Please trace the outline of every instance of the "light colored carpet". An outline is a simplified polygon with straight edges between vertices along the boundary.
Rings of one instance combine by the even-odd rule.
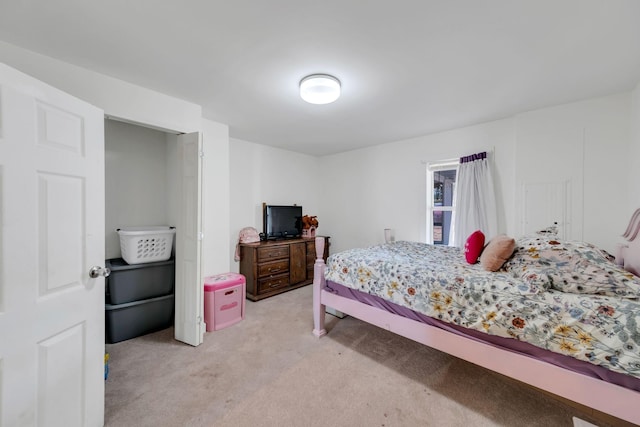
[[[205,334],[205,343],[195,348],[173,340],[173,328],[108,346],[110,357],[110,374],[106,383],[105,406],[105,426],[112,426],[469,426],[572,426],[573,415],[601,426],[610,424],[593,418],[582,410],[522,384],[350,317],[341,320],[327,315],[329,335],[319,339],[312,336],[311,285],[257,302],[247,301],[245,320],[229,328]]]

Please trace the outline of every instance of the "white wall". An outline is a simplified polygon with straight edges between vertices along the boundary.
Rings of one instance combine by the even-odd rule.
[[[517,139],[516,167],[517,193],[514,213],[516,218],[522,218],[522,183],[561,180],[571,181],[570,206],[570,222],[566,238],[591,242],[613,252],[618,238],[625,228],[630,216],[626,208],[629,192],[627,177],[630,149],[630,94],[625,93],[547,108],[519,115],[516,119]]]
[[[513,205],[513,193],[514,171],[513,118],[470,127],[325,157],[320,160],[322,174],[322,204],[318,215],[326,226],[327,233],[332,236],[332,252],[359,246],[366,246],[383,242],[383,228],[394,228],[396,240],[426,241],[426,163],[455,158],[483,151],[494,151],[496,189],[500,215],[499,232],[513,233],[514,228],[513,219],[505,215],[506,207]]]
[[[629,189],[629,204],[626,208],[627,217],[630,217],[633,212],[640,207],[640,190],[636,186],[640,181],[640,85],[639,83],[631,94],[631,112],[630,116],[631,126],[631,144],[629,156],[630,161],[628,181]]]
[[[133,226],[174,225],[169,223],[167,184],[167,141],[165,133],[155,130],[111,120],[105,120],[105,204],[106,208],[105,219],[105,254],[107,259],[121,257],[119,239],[115,230],[120,227]]]
[[[230,164],[229,131],[228,126],[207,120],[202,120],[203,142],[203,188],[202,192],[203,202],[203,254],[202,267],[204,276],[212,275],[230,271],[237,271],[237,267],[233,265],[230,244],[231,237],[230,228]]]
[[[165,130],[188,133],[200,130],[202,113],[201,106],[151,90],[83,68],[23,49],[4,42],[0,41],[0,61],[23,72],[96,106],[104,111],[106,115]]]
[[[259,232],[263,232],[262,203],[285,205],[297,204],[303,207],[303,213],[309,215],[317,215],[320,208],[320,199],[317,189],[321,187],[319,163],[318,158],[285,150],[270,147],[236,139],[230,139],[230,175],[231,195],[230,225],[231,241],[230,248],[233,271],[239,271],[238,263],[232,260],[238,233],[244,227],[255,227]],[[319,235],[327,235],[327,228],[323,222],[323,217],[319,216]]]
[[[221,243],[206,242],[205,262],[214,262],[204,270],[223,270],[226,265],[219,260],[232,251],[239,228],[250,225],[262,230],[261,203],[302,203],[306,213],[319,215],[320,233],[332,236],[332,251],[382,241],[382,228],[394,227],[398,239],[423,240],[425,235],[425,163],[494,148],[501,231],[515,235],[521,227],[520,194],[522,183],[540,176],[540,171],[556,173],[569,165],[563,176],[570,176],[575,184],[572,188],[573,224],[581,224],[580,230],[571,230],[608,249],[635,207],[640,206],[640,195],[632,186],[640,177],[640,90],[639,86],[632,93],[540,110],[498,121],[322,158],[316,158],[236,140],[229,146],[230,200],[229,239],[224,250]],[[0,61],[5,63],[104,109],[107,115],[159,128],[183,132],[200,131],[204,126],[200,106],[0,42]],[[215,197],[225,198],[225,183],[210,189],[207,211],[211,214]],[[205,228],[218,232],[225,218],[205,215]],[[548,166],[550,149],[562,154],[561,167],[555,170]],[[214,147],[221,148],[224,158],[225,136],[223,131],[214,131]],[[606,208],[601,195],[606,193],[615,205],[628,203],[624,209]],[[579,165],[570,154],[581,146],[585,158]],[[205,179],[226,179],[223,166]],[[231,271],[237,271],[237,264],[230,261]],[[216,166],[224,164],[223,158],[216,158]],[[577,218],[577,212],[584,213],[584,218]]]
[[[629,139],[631,98],[629,94],[619,94],[525,113],[511,118],[422,137],[320,158],[322,177],[321,207],[318,213],[326,228],[322,231],[332,236],[332,251],[383,242],[383,228],[394,228],[397,240],[425,241],[426,231],[426,167],[424,163],[453,158],[495,148],[494,166],[499,216],[499,231],[514,236],[521,235],[521,195],[523,182],[568,178],[572,180],[572,238],[584,239],[613,252],[619,235],[624,229],[630,215],[626,208],[631,189],[627,185],[630,152]],[[617,209],[619,203],[625,205],[625,209]]]

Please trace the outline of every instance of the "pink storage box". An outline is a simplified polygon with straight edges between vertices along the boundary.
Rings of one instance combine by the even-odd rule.
[[[227,273],[205,277],[204,282],[204,316],[207,332],[219,330],[232,325],[238,322],[244,318],[245,310],[246,282],[244,275],[236,273]]]

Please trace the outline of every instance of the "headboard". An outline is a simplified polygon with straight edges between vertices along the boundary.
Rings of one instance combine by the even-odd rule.
[[[640,238],[637,238],[640,230],[640,209],[637,209],[632,216],[626,230],[622,236],[628,243],[621,243],[617,245],[615,257],[616,259],[616,264],[637,276],[640,276]]]

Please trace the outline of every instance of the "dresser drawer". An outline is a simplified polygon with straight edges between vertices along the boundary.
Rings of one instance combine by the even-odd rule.
[[[258,293],[262,294],[289,286],[289,274],[283,274],[281,275],[275,276],[258,280]]]
[[[306,247],[306,255],[307,263],[314,263],[316,258],[315,247],[315,246],[314,242],[307,242]]]
[[[261,262],[283,258],[289,258],[289,245],[278,245],[280,246],[266,247],[261,247],[257,249],[257,261]]]
[[[289,270],[289,259],[282,259],[266,263],[258,264],[257,268],[257,272],[258,278],[268,277],[279,274],[287,273]]]

